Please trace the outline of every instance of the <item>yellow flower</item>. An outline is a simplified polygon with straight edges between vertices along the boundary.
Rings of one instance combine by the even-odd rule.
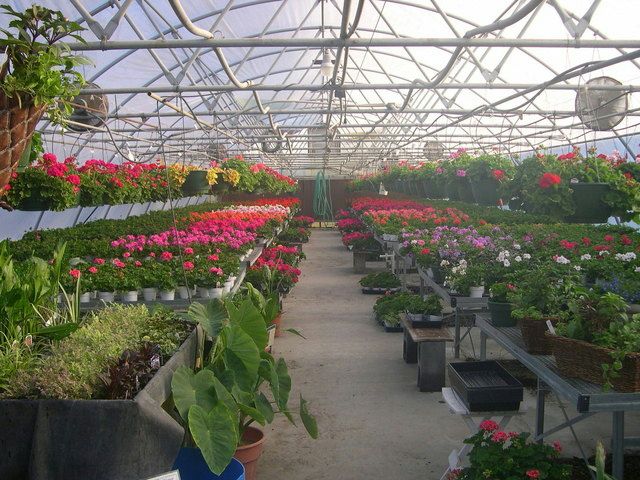
[[[233,169],[225,169],[223,172],[223,177],[225,181],[233,186],[237,186],[240,180],[240,174],[237,170]]]
[[[217,184],[218,180],[218,175],[224,171],[219,167],[215,167],[210,169],[207,172],[207,180],[209,185],[213,185]]]
[[[185,166],[181,164],[173,164],[168,167],[169,171],[170,178],[173,184],[177,186],[181,186],[184,182],[188,174],[191,170],[195,170],[195,167],[189,166]]]

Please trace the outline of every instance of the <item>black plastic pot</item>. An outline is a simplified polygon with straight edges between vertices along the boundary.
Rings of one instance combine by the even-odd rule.
[[[495,206],[499,203],[500,195],[498,194],[499,182],[493,179],[487,179],[483,181],[472,181],[470,182],[472,193],[476,203],[481,204],[479,205]]]
[[[469,181],[465,177],[461,177],[457,179],[456,184],[459,200],[469,203],[475,203],[475,199]]]
[[[429,179],[422,182],[424,191],[424,196],[427,198],[437,199],[445,197],[445,189],[443,183],[438,182],[434,179]]]
[[[455,201],[460,200],[460,198],[458,192],[457,185],[453,183],[446,183],[444,189],[444,196],[450,200]]]
[[[0,463],[0,479],[5,480],[137,480],[160,474],[170,470],[183,442],[184,428],[161,407],[171,394],[171,380],[174,371],[181,365],[193,365],[197,344],[197,337],[194,331],[173,356],[133,400],[0,400],[0,449],[2,456]]]
[[[444,274],[442,270],[439,266],[432,266],[431,269],[433,281],[440,285],[444,283],[445,277],[444,279]]]
[[[574,183],[570,185],[573,192],[572,196],[575,206],[575,213],[565,218],[566,222],[577,223],[605,223],[612,214],[613,209],[602,200],[605,195],[611,191],[611,187],[606,183]]]
[[[195,170],[189,172],[181,188],[182,192],[185,196],[202,195],[208,193],[210,187],[208,183],[207,176],[207,171]]]
[[[442,316],[428,315],[407,313],[407,317],[411,323],[411,326],[415,328],[439,328],[442,326],[443,320]]]
[[[520,403],[523,399],[523,387],[521,383],[504,369],[497,361],[480,361],[476,362],[464,362],[452,363],[448,365],[450,385],[470,411],[514,411],[519,409]]]
[[[491,314],[491,323],[496,327],[514,327],[516,324],[516,319],[513,319],[511,315],[511,304],[498,302],[488,301],[488,307]]]

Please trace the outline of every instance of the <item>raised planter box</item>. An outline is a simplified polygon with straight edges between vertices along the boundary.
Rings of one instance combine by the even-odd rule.
[[[163,473],[170,470],[183,442],[184,429],[162,406],[171,394],[171,381],[174,370],[183,365],[193,365],[197,347],[197,338],[195,330],[166,364],[161,367],[153,378],[133,400],[0,400],[0,449],[2,456],[0,463],[0,479],[5,480],[138,480]]]
[[[520,403],[523,399],[523,387],[521,383],[504,369],[497,361],[479,361],[477,362],[467,362],[449,363],[448,368],[450,385],[459,396],[469,411],[515,411],[519,409]]]

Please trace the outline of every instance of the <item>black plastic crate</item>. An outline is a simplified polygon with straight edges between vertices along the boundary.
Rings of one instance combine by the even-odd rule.
[[[518,411],[523,397],[523,385],[507,371],[497,361],[479,361],[475,362],[466,362],[448,363],[450,385],[470,411]]]

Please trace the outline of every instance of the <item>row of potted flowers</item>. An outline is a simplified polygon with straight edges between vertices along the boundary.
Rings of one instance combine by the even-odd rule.
[[[620,359],[633,357],[640,348],[640,319],[624,312],[640,298],[640,235],[630,229],[581,225],[509,223],[507,213],[502,224],[490,224],[478,215],[466,217],[467,225],[459,226],[454,221],[461,216],[450,217],[447,225],[435,225],[426,221],[422,229],[408,222],[399,239],[402,254],[414,256],[421,267],[429,271],[435,281],[460,294],[474,296],[489,295],[495,325],[512,327],[518,317],[530,352],[551,354],[554,342],[545,331],[547,318],[557,324],[556,331],[572,341],[592,343],[609,349],[601,363],[609,366],[602,378],[600,363],[595,366],[596,376],[590,375],[588,379],[624,390],[638,390],[640,386],[634,381],[620,382],[619,368],[624,362]],[[361,223],[361,229],[380,228],[384,231],[386,217],[378,215],[367,216],[362,210],[355,210],[362,219],[371,218]],[[381,203],[371,205],[371,209],[384,208],[383,212],[394,206],[394,200],[386,199]],[[419,206],[411,203],[403,214],[400,207],[398,215],[412,217]],[[368,202],[361,199],[354,202],[357,207]],[[565,346],[561,350],[574,352],[578,349]],[[572,375],[586,375],[569,369]],[[423,205],[427,212],[435,207]],[[397,204],[407,207],[406,201]],[[348,224],[355,228],[354,220]]]
[[[142,163],[129,161],[119,164],[91,158],[81,165],[74,156],[60,161],[53,153],[45,153],[30,165],[11,174],[10,183],[4,186],[0,196],[6,197],[8,203],[21,210],[63,210],[76,206],[92,206],[159,201],[180,197],[237,190],[249,193],[256,192],[278,194],[295,191],[296,182],[263,164],[250,164],[238,156],[219,163],[214,161],[208,170],[182,164],[165,165],[161,162]]]
[[[272,237],[291,215],[290,208],[275,204],[259,206],[231,206],[209,212],[193,213],[183,221],[184,227],[180,229],[175,228],[150,235],[128,235],[110,241],[110,255],[71,259],[72,266],[64,283],[69,288],[79,279],[82,301],[90,301],[91,293],[97,291],[100,299],[113,301],[115,291],[122,292],[122,301],[137,301],[138,290],[142,289],[145,301],[154,300],[159,291],[162,299],[173,300],[176,288],[180,298],[188,298],[195,293],[194,286],[198,286],[197,292],[201,298],[219,298],[233,287],[242,262],[246,260],[259,240],[258,236]]]
[[[557,219],[578,223],[604,223],[612,214],[627,220],[636,217],[640,204],[640,165],[637,158],[630,162],[615,150],[611,155],[599,154],[593,149],[583,152],[576,146],[571,152],[558,155],[547,154],[541,149],[528,159],[514,159],[500,153],[473,155],[465,149],[460,149],[445,160],[410,165],[406,162],[400,162],[377,173],[354,181],[352,186],[355,190],[376,188],[380,181],[392,191],[431,198],[445,198],[484,205],[508,205],[513,209],[522,209],[528,212],[549,215]]]

